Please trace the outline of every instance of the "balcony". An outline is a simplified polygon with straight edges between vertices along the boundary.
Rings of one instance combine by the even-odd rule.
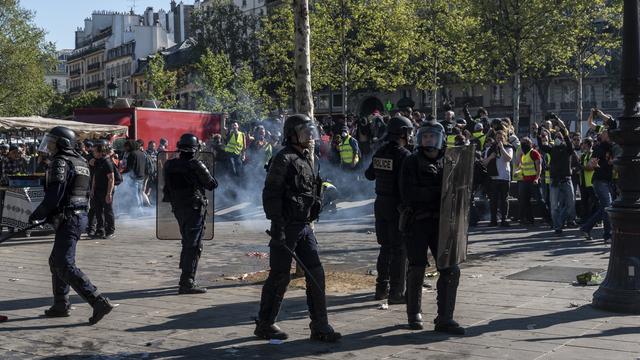
[[[105,47],[105,43],[95,46],[91,46],[87,48],[80,50],[75,50],[72,54],[67,57],[67,62],[69,63],[76,59],[81,58],[87,55],[94,53],[98,51],[104,51]]]
[[[463,107],[467,104],[472,107],[480,107],[484,105],[483,102],[483,96],[464,96],[462,97],[455,97],[454,106],[457,107]]]
[[[89,64],[87,67],[87,72],[91,72],[97,70],[99,70],[101,67],[101,63],[99,62],[94,62],[96,63]]]
[[[542,104],[541,107],[542,110],[555,110],[556,108],[556,103],[554,102],[549,102],[551,103]]]
[[[597,108],[597,102],[595,101],[583,101],[583,109],[586,109]]]
[[[504,100],[502,99],[493,99],[490,101],[490,105],[493,106],[499,106],[504,105]]]
[[[83,90],[83,86],[76,86],[74,87],[70,87],[69,89],[69,93],[77,93]]]
[[[616,100],[612,100],[614,101],[602,101],[602,106],[600,106],[604,109],[618,109],[618,101]]]
[[[96,89],[102,87],[104,84],[104,80],[99,80],[87,84],[86,89],[89,90]]]
[[[560,109],[563,110],[572,110],[577,108],[577,106],[575,102],[561,102],[560,105]]]
[[[70,77],[80,76],[79,75],[81,74],[81,71],[78,67],[78,69],[70,71],[69,73]]]

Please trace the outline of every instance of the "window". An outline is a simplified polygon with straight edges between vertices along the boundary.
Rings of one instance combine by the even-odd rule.
[[[333,97],[332,102],[333,102],[332,106],[335,108],[340,108],[343,106],[342,95],[343,94],[333,94]]]
[[[247,2],[248,1],[244,0],[242,2],[242,6],[244,9],[247,5]]]
[[[572,87],[567,85],[563,85],[562,88],[562,102],[566,103],[570,103],[575,102],[575,89]]]
[[[52,82],[52,86],[55,87],[53,88],[57,90],[59,85],[58,80],[59,79],[53,79]]]
[[[317,105],[318,109],[329,109],[329,100],[330,100],[328,95],[321,95],[318,97],[318,101]]]
[[[492,88],[492,96],[491,98],[493,102],[498,103],[502,103],[503,101],[504,94],[503,93],[503,86],[501,85],[494,85]]]
[[[432,101],[432,91],[428,90],[424,90],[422,91],[421,92],[421,102],[423,105],[424,106],[430,106]]]

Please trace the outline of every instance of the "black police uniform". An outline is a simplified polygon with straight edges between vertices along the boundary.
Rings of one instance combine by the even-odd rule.
[[[426,268],[428,266],[427,247],[435,257],[438,253],[439,218],[443,172],[443,157],[444,151],[440,151],[438,157],[434,159],[427,157],[421,149],[405,159],[402,169],[400,188],[403,205],[413,210],[413,220],[404,234],[406,241],[409,265],[407,275],[407,311],[410,327],[418,329],[422,328],[421,308],[422,292],[422,286]],[[458,284],[461,271],[457,265],[449,268],[438,269],[439,277],[437,284],[437,299],[438,315],[434,322],[436,326],[435,330],[463,335],[464,331],[453,319]]]
[[[201,293],[207,290],[198,287],[195,281],[197,267],[203,248],[202,239],[204,223],[204,216],[203,211],[206,207],[207,201],[205,195],[205,189],[210,191],[217,187],[217,182],[202,162],[194,158],[194,152],[180,152],[179,158],[168,160],[164,167],[164,173],[165,185],[163,190],[164,194],[164,201],[171,201],[173,212],[178,222],[182,239],[182,248],[179,267],[182,269],[179,293]]]
[[[371,164],[365,172],[365,177],[370,180],[375,180],[376,199],[374,205],[376,235],[380,250],[377,262],[376,299],[380,300],[389,296],[390,303],[404,303],[406,271],[406,248],[399,230],[399,213],[398,208],[401,204],[399,183],[401,167],[404,159],[412,153],[395,141],[389,141],[374,154]]]
[[[289,282],[292,256],[285,246],[296,254],[309,271],[305,272],[307,303],[311,321],[310,326],[312,339],[324,341],[335,341],[340,338],[340,334],[334,331],[328,322],[325,288],[325,273],[318,254],[318,244],[313,230],[309,224],[317,218],[321,204],[320,189],[322,183],[319,174],[318,159],[312,160],[310,151],[306,150],[302,153],[292,146],[287,144],[272,160],[265,182],[265,186],[262,195],[264,210],[267,218],[271,220],[270,263],[270,272],[262,290],[261,301],[255,334],[259,337],[268,339],[273,338],[286,339],[287,335],[276,326],[275,322]]]
[[[50,169],[47,174],[47,183],[44,200],[30,217],[30,221],[45,219],[55,227],[56,231],[53,249],[49,259],[54,297],[54,306],[45,312],[46,316],[68,316],[70,307],[69,296],[69,287],[73,288],[79,295],[93,307],[94,315],[88,320],[92,325],[113,309],[107,298],[103,297],[89,279],[75,264],[76,244],[87,224],[87,213],[89,198],[90,174],[86,160],[70,148],[65,148],[58,151],[53,157]]]

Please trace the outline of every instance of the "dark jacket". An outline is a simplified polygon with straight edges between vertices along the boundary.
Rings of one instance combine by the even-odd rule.
[[[436,159],[431,159],[425,156],[422,151],[418,151],[405,159],[402,167],[400,183],[400,189],[403,206],[412,208],[416,214],[423,212],[432,212],[439,213],[442,187],[443,167],[443,163],[442,156]]]
[[[134,150],[128,154],[126,161],[126,168],[122,173],[128,173],[132,178],[140,180],[140,179],[144,179],[145,175],[146,163],[146,155],[142,151],[138,150]]]
[[[400,175],[403,161],[411,154],[407,149],[401,146],[396,141],[389,141],[381,148],[375,152],[370,165],[365,172],[365,177],[369,180],[376,181],[375,187],[376,195],[381,196],[396,197],[400,202]]]
[[[537,138],[540,145],[539,147],[544,153],[548,153],[551,157],[551,161],[549,170],[552,182],[556,183],[562,180],[570,179],[572,172],[571,159],[575,154],[573,147],[568,136],[563,135],[564,143],[560,145],[542,145],[541,137]]]
[[[180,206],[195,207],[206,204],[205,189],[210,191],[217,187],[217,181],[210,173],[206,167],[200,160],[189,158],[181,157],[167,161],[164,167],[164,174],[165,184],[163,190],[163,201],[167,201],[171,202],[172,206]]]
[[[321,202],[321,182],[318,165],[319,161],[317,157],[313,163],[310,158],[311,154],[302,154],[291,146],[285,146],[272,160],[266,178],[262,196],[264,210],[267,218],[281,226],[294,223],[309,223],[317,218]]]

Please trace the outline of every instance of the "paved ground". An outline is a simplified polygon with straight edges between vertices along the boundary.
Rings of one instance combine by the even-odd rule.
[[[184,359],[377,359],[381,358],[404,359],[635,359],[640,357],[640,317],[601,312],[589,306],[595,287],[577,287],[570,284],[572,268],[605,269],[607,264],[608,247],[597,241],[584,241],[571,232],[556,238],[547,230],[513,227],[508,230],[482,227],[474,229],[470,238],[469,260],[463,268],[456,317],[469,331],[463,338],[450,338],[428,330],[417,332],[405,329],[405,306],[391,306],[389,310],[378,310],[379,303],[371,300],[371,290],[330,294],[330,317],[333,324],[345,336],[341,343],[330,345],[308,341],[308,322],[303,290],[288,291],[279,324],[291,334],[291,339],[280,345],[272,345],[252,337],[253,317],[257,311],[261,286],[225,279],[230,276],[265,269],[267,261],[246,253],[267,251],[264,230],[267,226],[260,209],[250,204],[218,209],[215,240],[206,243],[199,280],[210,289],[205,296],[176,296],[179,242],[155,240],[153,219],[119,219],[117,240],[83,240],[78,246],[78,264],[101,290],[120,306],[95,327],[87,326],[90,308],[76,297],[71,318],[45,319],[39,316],[51,302],[50,278],[47,259],[52,243],[49,237],[35,237],[11,241],[0,246],[0,313],[8,316],[10,321],[0,324],[0,359],[142,359],[161,358]],[[357,214],[371,213],[371,200],[341,204],[342,220],[324,218],[316,227],[326,268],[364,274],[373,267],[377,251],[372,217]],[[510,275],[541,265],[559,267],[544,281],[506,279]],[[434,317],[435,293],[428,289],[423,300],[427,320]]]

